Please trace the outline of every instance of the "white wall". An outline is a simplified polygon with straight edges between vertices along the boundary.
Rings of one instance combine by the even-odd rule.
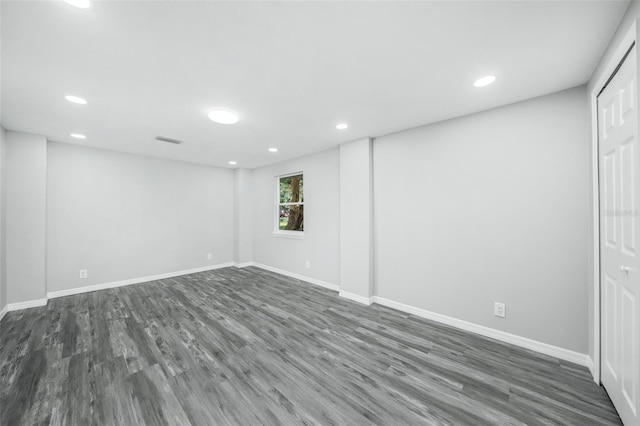
[[[592,74],[592,77],[587,85],[589,91],[592,89],[597,79],[602,73],[607,65],[614,55],[615,51],[618,47],[633,23],[640,17],[640,1],[634,0],[635,1],[630,1],[629,6],[608,46],[599,61]]]
[[[6,163],[5,159],[6,155],[6,130],[0,125],[0,312],[4,311],[7,305],[7,293],[6,270],[6,196],[6,190],[5,185],[6,181],[5,177],[6,173]]]
[[[230,262],[233,258],[234,188],[234,171],[51,142],[48,149],[47,226],[47,291],[49,292],[185,270]],[[88,279],[79,279],[79,269],[88,269]],[[212,260],[207,260],[207,253],[212,253]]]
[[[376,290],[379,296],[437,313],[582,353],[587,353],[587,257],[588,219],[590,182],[588,106],[585,86],[512,105],[379,138],[374,141],[374,199]],[[493,316],[493,301],[505,302],[507,306],[506,320]]]
[[[253,261],[262,264],[333,284],[339,284],[339,149],[331,150],[253,170]],[[276,183],[276,176],[303,171],[305,197],[304,240],[273,236],[274,226]],[[311,268],[304,267],[307,260],[311,262]]]
[[[6,135],[6,260],[7,298],[8,304],[36,301],[45,299],[46,292],[45,281],[45,241],[47,166],[47,142],[44,136],[8,131]]]
[[[245,169],[236,169],[235,172],[234,219],[234,262],[237,264],[244,264],[252,261],[252,241],[253,237],[252,206],[253,191],[251,186],[252,184],[252,174],[251,170]]]
[[[370,138],[365,138],[340,145],[340,295],[362,303],[368,304],[373,293],[373,204],[372,200],[373,192],[373,175],[372,170],[373,144]]]

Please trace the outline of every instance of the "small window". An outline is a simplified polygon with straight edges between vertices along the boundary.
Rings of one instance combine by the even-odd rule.
[[[297,173],[292,175],[282,176],[277,178],[278,188],[277,196],[278,195],[276,215],[276,225],[275,229],[276,233],[301,235],[304,230],[304,198],[303,173]]]

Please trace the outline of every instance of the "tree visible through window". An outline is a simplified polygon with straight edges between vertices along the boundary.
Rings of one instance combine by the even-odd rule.
[[[279,197],[278,206],[278,219],[277,230],[284,231],[304,231],[304,203],[303,174],[297,174],[278,178],[279,189],[278,193]]]

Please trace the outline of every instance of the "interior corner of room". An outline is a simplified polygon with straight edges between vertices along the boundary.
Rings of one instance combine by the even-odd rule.
[[[114,148],[64,141],[56,135],[40,134],[15,117],[27,111],[6,113],[14,88],[3,89],[0,141],[0,320],[14,311],[47,305],[51,299],[218,269],[256,267],[338,292],[343,299],[366,305],[380,305],[587,367],[596,383],[601,384],[601,354],[600,235],[597,97],[637,36],[640,3],[632,1],[609,32],[609,39],[579,84],[508,103],[390,131],[316,144],[309,152],[260,160],[247,153],[247,167],[236,159],[251,149],[246,144],[234,151],[222,146],[232,165],[193,161],[164,147],[149,155],[124,148],[114,141]],[[296,172],[304,175],[304,238],[282,238],[274,234],[274,178]],[[28,6],[2,4],[2,26]],[[640,304],[633,302],[634,324],[639,324]]]
[[[587,318],[589,310],[589,232],[590,152],[586,85],[522,102],[379,138],[355,141],[315,154],[250,170],[217,168],[54,142],[43,136],[11,131],[3,133],[5,206],[6,300],[9,310],[42,305],[49,298],[232,264],[262,266],[367,299],[435,314],[549,345],[570,354],[574,361],[587,364],[589,333]],[[307,200],[305,240],[273,238],[273,177],[294,170],[303,170]],[[508,321],[493,316],[492,305],[497,297],[509,306]],[[86,279],[77,275],[80,268],[88,271]]]

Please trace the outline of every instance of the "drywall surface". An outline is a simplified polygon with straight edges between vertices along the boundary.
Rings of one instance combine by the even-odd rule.
[[[0,313],[4,310],[7,304],[6,260],[6,186],[6,159],[6,130],[0,125]]]
[[[597,80],[604,71],[608,64],[612,59],[616,51],[629,30],[633,24],[640,16],[640,1],[630,1],[629,6],[613,36],[592,74],[592,76],[586,88],[591,91]]]
[[[587,252],[590,179],[588,102],[584,86],[504,107],[379,138],[374,141],[374,162],[375,282],[378,296],[430,311],[582,353],[587,353],[588,309]],[[507,316],[503,319],[493,315],[494,302],[506,303]]]
[[[46,296],[46,283],[45,270],[46,266],[45,239],[47,172],[47,142],[44,136],[8,131],[6,131],[6,163],[5,185],[6,191],[6,268],[7,300],[9,304],[43,300]]]
[[[252,261],[252,242],[253,234],[252,211],[252,201],[253,195],[251,178],[252,174],[251,170],[245,169],[236,169],[234,174],[235,180],[234,191],[235,189],[234,202],[234,262],[240,265],[245,264]]]
[[[233,170],[216,168],[58,143],[50,142],[48,151],[47,266],[47,291],[51,292],[181,271],[229,262],[233,260],[234,188]],[[87,278],[81,279],[78,272],[82,269],[87,269]]]
[[[253,261],[262,264],[333,284],[339,284],[340,261],[339,246],[339,230],[340,226],[339,205],[339,149],[333,149],[319,153],[253,170]],[[276,203],[276,177],[296,172],[304,172],[304,239],[296,239],[273,235],[275,225]],[[308,260],[311,267],[305,267]]]
[[[372,185],[372,140],[367,138],[340,145],[340,291],[359,296],[359,300],[365,301],[373,295],[373,250]]]

